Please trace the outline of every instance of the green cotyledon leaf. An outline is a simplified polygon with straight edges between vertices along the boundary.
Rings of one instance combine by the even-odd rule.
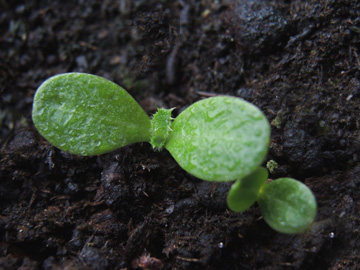
[[[316,200],[310,189],[304,184],[292,178],[281,178],[263,186],[260,190],[257,201],[264,219],[270,227],[279,232],[289,234],[295,234],[302,233],[308,229],[315,219],[317,208]]]
[[[195,103],[182,112],[174,121],[171,127],[172,131],[165,146],[181,167],[191,174],[201,179],[211,181],[230,181],[241,178],[249,174],[257,168],[262,162],[267,154],[270,137],[270,126],[264,114],[255,106],[239,98],[224,96],[219,96],[202,100]]]
[[[42,136],[59,149],[73,154],[84,155],[96,155],[108,152],[128,144],[150,140],[150,119],[136,101],[120,86],[102,77],[83,73],[66,73],[51,77],[38,88],[34,97],[32,116],[34,124]]]
[[[240,212],[244,211],[253,205],[257,200],[260,189],[265,185],[268,176],[268,172],[264,167],[259,167],[249,175],[243,178],[237,180],[232,186],[227,196],[227,202],[228,206],[231,210],[236,212]]]

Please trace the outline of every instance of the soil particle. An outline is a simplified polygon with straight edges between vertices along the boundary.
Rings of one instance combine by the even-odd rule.
[[[86,244],[82,249],[79,255],[79,257],[83,262],[86,266],[87,265],[91,266],[91,269],[98,270],[105,269],[107,268],[109,264],[106,258],[101,254],[100,253],[98,249],[90,247]]]
[[[297,172],[301,174],[312,174],[321,173],[321,169],[323,166],[324,161],[321,155],[321,142],[315,138],[308,138],[305,131],[301,129],[296,125],[293,128],[290,124],[285,127],[284,136],[283,152],[288,158],[292,165],[297,168]]]
[[[262,53],[264,50],[269,51],[273,51],[281,48],[289,37],[290,31],[287,20],[282,14],[281,9],[281,5],[275,6],[263,0],[253,0],[249,1],[237,1],[229,7],[227,11],[222,14],[225,22],[225,28],[227,28],[230,35],[234,37],[234,41],[247,53],[256,54]]]

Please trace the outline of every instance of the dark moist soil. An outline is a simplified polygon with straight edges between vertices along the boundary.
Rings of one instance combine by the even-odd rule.
[[[0,227],[1,247],[0,269],[159,269],[360,269],[360,189],[360,130],[360,3],[354,0],[298,1],[235,0],[211,1],[206,0],[130,1],[53,1],[0,1],[0,84],[1,90],[0,131],[1,146],[0,171]],[[174,116],[197,100],[221,94],[241,97],[259,106],[272,124],[271,146],[267,160],[274,160],[280,165],[269,178],[288,176],[299,179],[312,189],[318,201],[318,215],[312,227],[304,235],[286,235],[275,232],[266,225],[256,204],[244,213],[234,213],[227,209],[225,199],[231,183],[220,184],[201,181],[183,171],[166,151],[154,153],[148,143],[135,144],[98,157],[80,157],[67,154],[51,146],[36,131],[31,120],[32,97],[39,84],[52,75],[70,71],[88,72],[102,76],[126,87],[149,115],[158,107],[175,108]]]

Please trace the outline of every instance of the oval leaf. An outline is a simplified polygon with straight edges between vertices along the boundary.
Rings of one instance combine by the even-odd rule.
[[[168,141],[165,146],[183,169],[201,179],[212,181],[229,181],[244,177],[250,173],[261,164],[267,153],[270,136],[270,126],[264,114],[255,106],[239,98],[220,96],[199,101],[190,106],[175,119],[172,125],[173,132],[170,135]]]
[[[304,184],[292,178],[280,178],[264,186],[260,191],[258,201],[259,206],[264,219],[268,224],[271,227],[275,230],[283,233],[292,234],[303,233],[311,225],[315,218],[317,207],[315,197],[309,188]]]
[[[59,149],[73,154],[84,155],[98,155],[135,142],[149,141],[150,135],[150,119],[134,99],[120,86],[101,77],[82,73],[65,73],[50,78],[41,85],[36,92],[34,99],[32,116],[34,124],[42,136]]]
[[[260,189],[265,185],[268,175],[268,171],[262,167],[258,167],[254,172],[247,176],[243,178],[236,181],[232,186],[227,196],[227,202],[228,206],[232,211],[236,212],[240,212],[244,211],[250,207],[256,202]]]

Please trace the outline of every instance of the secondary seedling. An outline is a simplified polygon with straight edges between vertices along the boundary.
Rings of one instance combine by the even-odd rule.
[[[267,177],[266,169],[259,167],[266,157],[270,139],[270,126],[264,114],[255,106],[239,98],[224,96],[213,97],[196,102],[174,119],[170,117],[172,109],[160,109],[151,119],[133,98],[120,86],[101,77],[83,73],[66,73],[49,78],[37,90],[34,99],[32,117],[37,130],[54,146],[69,153],[80,155],[99,155],[133,143],[142,142],[149,142],[155,150],[167,149],[183,169],[201,179],[209,181],[236,181],[229,192],[227,201],[229,208],[235,211],[244,211],[257,200],[265,220],[275,230],[286,233],[300,233],[307,229],[313,221],[316,213],[316,201],[310,190],[299,181],[288,178],[276,180],[269,184],[265,184]]]

